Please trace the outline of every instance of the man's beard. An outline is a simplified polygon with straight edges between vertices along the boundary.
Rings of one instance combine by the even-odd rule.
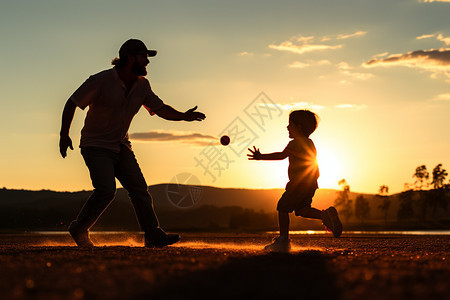
[[[140,66],[136,61],[132,68],[132,71],[138,76],[145,76],[147,75],[147,71],[145,66]]]

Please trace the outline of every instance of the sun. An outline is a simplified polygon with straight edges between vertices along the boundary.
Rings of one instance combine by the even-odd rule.
[[[320,188],[326,188],[339,189],[338,181],[343,178],[343,168],[341,162],[341,160],[336,152],[331,151],[325,147],[317,149],[317,159],[319,167],[320,172],[320,176],[318,182]]]

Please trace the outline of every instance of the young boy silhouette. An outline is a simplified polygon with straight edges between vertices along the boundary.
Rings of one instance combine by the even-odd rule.
[[[306,110],[297,110],[291,112],[289,116],[289,124],[287,127],[291,140],[282,152],[263,154],[253,145],[253,149],[248,149],[251,153],[247,155],[250,160],[282,160],[289,157],[289,164],[288,173],[289,181],[286,186],[286,190],[280,199],[277,206],[280,235],[273,240],[273,243],[265,247],[266,250],[277,251],[290,251],[289,226],[289,213],[295,211],[295,215],[307,218],[318,219],[322,220],[323,224],[331,230],[336,238],[342,234],[342,225],[335,207],[331,207],[323,211],[311,207],[312,199],[318,186],[317,181],[319,174],[319,170],[316,157],[317,152],[314,143],[309,137],[317,128],[318,119],[317,115],[310,111]]]

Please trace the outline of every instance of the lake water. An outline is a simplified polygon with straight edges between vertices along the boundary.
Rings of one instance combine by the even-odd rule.
[[[343,234],[358,235],[450,235],[450,230],[435,230],[431,231],[343,231]],[[289,234],[292,235],[318,235],[327,234],[326,230],[306,230],[304,231],[290,231]],[[273,234],[277,234],[279,231],[270,231],[266,233]]]
[[[450,230],[431,230],[429,231],[344,231],[343,234],[352,235],[415,235],[413,236],[422,235],[450,235]],[[327,232],[324,230],[305,230],[303,231],[289,231],[290,235],[317,235],[332,234]],[[66,231],[34,231],[32,232],[27,232],[25,233],[48,235],[65,235],[69,233]],[[94,235],[97,234],[123,234],[127,233],[132,234],[143,234],[143,232],[135,232],[113,231],[91,231],[90,233]],[[278,234],[278,231],[268,231],[264,233],[271,234]],[[221,233],[217,234],[221,236]]]

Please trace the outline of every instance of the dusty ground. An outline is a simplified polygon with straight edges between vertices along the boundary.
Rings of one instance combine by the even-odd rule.
[[[336,240],[329,235],[313,235],[292,236],[294,247],[290,254],[264,253],[261,248],[272,238],[267,235],[186,234],[178,245],[161,249],[146,249],[142,247],[142,236],[138,234],[96,234],[93,239],[99,247],[89,250],[77,249],[67,235],[0,235],[0,299],[281,299],[293,296],[299,299],[443,299],[450,299],[450,236],[376,236],[346,235]]]

